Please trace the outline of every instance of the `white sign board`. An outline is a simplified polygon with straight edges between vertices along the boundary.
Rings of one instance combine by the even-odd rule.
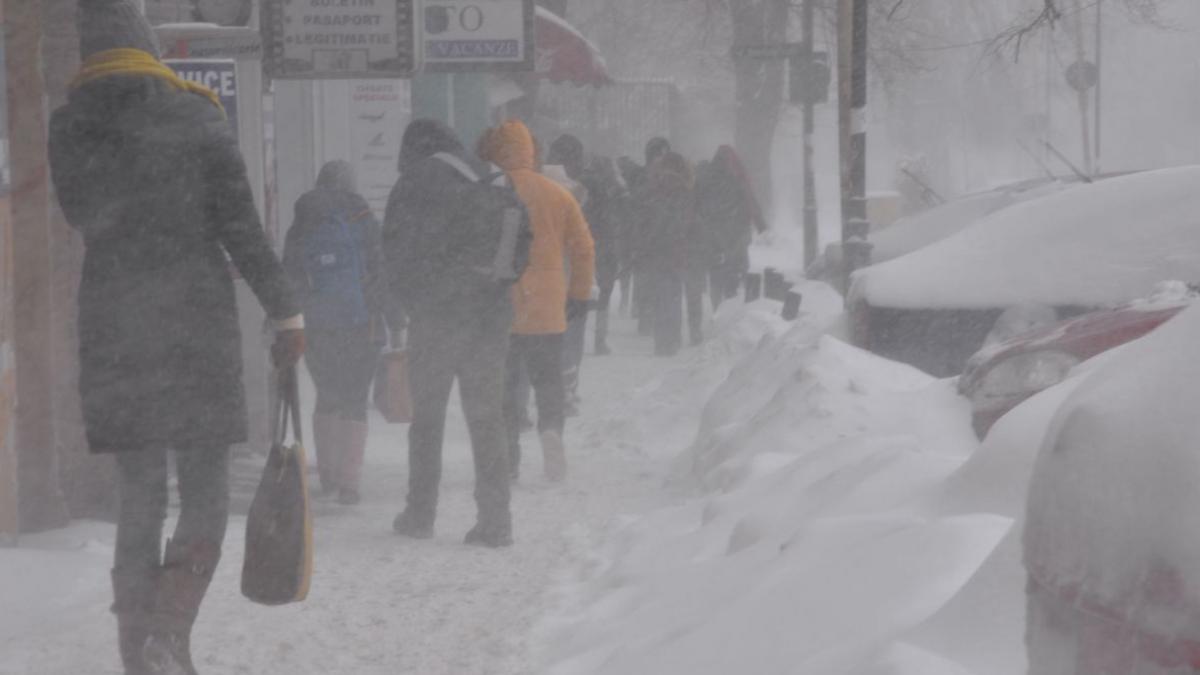
[[[425,0],[421,24],[424,71],[432,72],[533,71],[535,62],[534,35],[534,0]]]
[[[358,189],[377,215],[382,218],[391,191],[398,177],[399,152],[403,129],[411,108],[408,85],[398,80],[371,80],[349,82],[349,119],[351,162],[356,169]]]
[[[263,25],[267,73],[274,79],[344,79],[378,77],[396,78],[410,76],[415,69],[414,26],[414,0],[268,0],[264,5]]]

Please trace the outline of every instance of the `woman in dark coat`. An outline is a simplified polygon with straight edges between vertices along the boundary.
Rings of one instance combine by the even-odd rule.
[[[120,510],[112,575],[122,657],[127,673],[195,673],[190,656],[190,632],[219,558],[227,522],[229,446],[247,440],[247,418],[242,380],[241,340],[230,259],[276,324],[276,365],[293,365],[303,350],[303,321],[280,266],[260,226],[243,163],[230,127],[213,95],[178,79],[157,60],[157,44],[140,11],[126,0],[86,0],[80,4],[81,51],[85,61],[66,104],[54,112],[50,127],[49,154],[57,195],[68,222],[82,234],[86,248],[79,294],[80,391],[88,440],[93,453],[116,453],[120,483]],[[182,507],[174,534],[162,551],[162,527],[167,512],[167,452],[174,449]]]
[[[749,249],[754,231],[765,232],[766,224],[742,163],[733,147],[723,145],[718,149],[714,158],[697,175],[697,217],[702,240],[706,242],[709,258],[707,266],[710,282],[710,299],[714,310],[724,300],[736,295],[741,279],[749,269]]]
[[[689,239],[694,229],[693,178],[692,169],[684,158],[676,153],[670,152],[650,166],[646,178],[646,215],[644,247],[644,275],[647,280],[652,328],[656,355],[668,356],[676,354],[682,345],[683,297]]]
[[[357,193],[352,165],[344,161],[333,161],[322,166],[315,189],[303,195],[296,203],[294,223],[287,234],[282,262],[304,306],[308,347],[305,358],[318,392],[312,426],[319,476],[325,492],[336,492],[339,503],[356,505],[360,500],[360,479],[368,433],[367,416],[369,393],[383,341],[380,276],[380,226],[365,199]]]

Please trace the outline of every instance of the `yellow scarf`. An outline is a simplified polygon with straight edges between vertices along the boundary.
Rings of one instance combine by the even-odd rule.
[[[147,52],[137,49],[119,48],[96,53],[84,61],[79,72],[70,84],[72,89],[103,78],[115,76],[145,76],[157,78],[170,84],[182,91],[198,94],[208,99],[224,113],[224,109],[217,94],[212,90],[204,86],[181,78],[174,71]]]

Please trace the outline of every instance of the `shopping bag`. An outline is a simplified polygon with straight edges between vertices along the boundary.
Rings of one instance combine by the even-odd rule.
[[[280,605],[305,600],[310,588],[313,566],[312,518],[307,487],[306,460],[302,440],[297,377],[294,367],[280,372],[276,399],[272,447],[247,518],[245,552],[241,584],[243,595],[254,602],[267,605]],[[286,443],[289,425],[293,434],[292,444]]]
[[[413,413],[412,401],[408,378],[407,353],[401,350],[393,350],[386,353],[381,357],[374,384],[374,403],[386,421],[394,424],[411,423]]]

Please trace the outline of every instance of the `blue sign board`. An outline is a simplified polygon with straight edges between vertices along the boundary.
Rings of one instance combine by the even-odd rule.
[[[163,62],[173,69],[181,78],[204,86],[216,92],[225,110],[228,119],[236,136],[238,132],[238,110],[236,61],[227,59],[168,59]]]

